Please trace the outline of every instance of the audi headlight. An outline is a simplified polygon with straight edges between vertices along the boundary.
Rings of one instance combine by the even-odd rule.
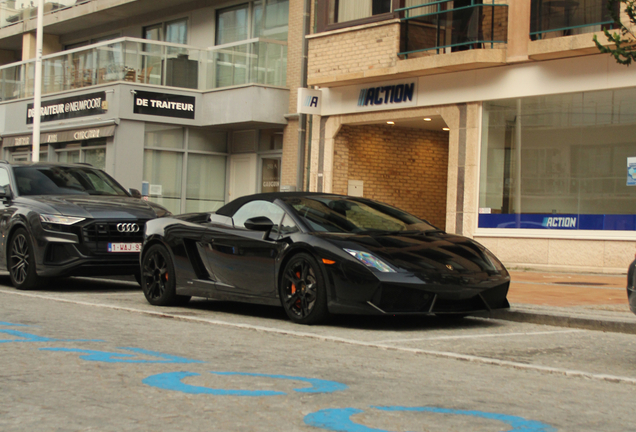
[[[367,266],[373,268],[382,272],[397,272],[383,261],[371,254],[370,253],[361,251],[348,249],[344,248],[345,251],[350,254],[357,259]]]
[[[53,215],[41,214],[40,217],[41,222],[49,224],[72,225],[81,221],[85,220],[85,218],[73,217],[61,215]]]

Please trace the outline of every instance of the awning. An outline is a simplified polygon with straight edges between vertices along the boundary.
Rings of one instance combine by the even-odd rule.
[[[79,141],[113,136],[115,132],[115,124],[111,125],[99,127],[87,127],[78,129],[44,132],[40,133],[40,144],[50,144],[66,142]],[[32,145],[32,134],[28,135],[22,135],[3,137],[2,142],[4,148],[10,147]]]

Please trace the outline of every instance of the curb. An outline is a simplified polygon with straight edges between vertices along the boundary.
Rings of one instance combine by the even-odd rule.
[[[591,330],[630,334],[636,334],[636,321],[616,319],[604,317],[579,316],[563,314],[553,313],[545,311],[533,311],[513,307],[512,309],[495,311],[488,315],[491,318],[519,322],[525,322],[538,324]]]

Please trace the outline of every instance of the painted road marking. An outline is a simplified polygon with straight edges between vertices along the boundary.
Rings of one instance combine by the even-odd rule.
[[[0,329],[0,333],[3,333],[15,336],[20,339],[8,339],[0,340],[0,343],[29,342],[103,342],[103,340],[79,339],[59,339],[43,337],[41,336],[10,329]]]
[[[445,358],[491,365],[558,375],[619,383],[636,385],[636,378],[593,373],[582,371],[534,365],[510,361],[443,351],[427,350],[368,342],[331,336],[327,336],[309,333],[241,323],[235,323],[212,319],[179,315],[120,306],[86,302],[36,294],[0,289],[0,293],[60,302],[78,305],[123,311],[157,317],[177,319],[183,321],[203,323],[231,328],[259,331],[273,334],[286,335],[304,338],[309,338],[323,341],[338,342],[358,346],[369,347],[431,356],[441,358]]]
[[[286,395],[286,393],[279,391],[225,389],[191,385],[183,383],[182,380],[188,377],[201,376],[198,373],[182,371],[156,374],[144,379],[142,382],[147,385],[167,390],[176,391],[192,394],[204,394],[224,396],[240,396],[257,397]],[[348,389],[348,385],[332,381],[294,376],[262,374],[258,373],[226,372],[209,371],[213,374],[227,376],[237,375],[241,376],[262,377],[283,380],[289,380],[306,382],[311,384],[312,386],[308,388],[293,389],[297,392],[314,393],[331,393]]]
[[[376,341],[373,343],[384,343],[407,342],[433,340],[443,340],[466,339],[480,338],[499,337],[522,336],[547,335],[551,334],[578,333],[583,332],[585,330],[573,329],[571,330],[548,331],[536,332],[527,332],[484,334],[449,336],[439,336],[423,338],[403,339],[391,339]]]
[[[528,420],[522,417],[478,411],[457,410],[434,407],[383,407],[377,406],[372,408],[384,411],[419,412],[424,412],[467,416],[499,421],[512,426],[507,432],[556,432],[556,429],[549,425],[533,420]],[[350,419],[354,415],[364,413],[363,410],[352,408],[337,408],[335,409],[326,409],[306,415],[304,420],[307,425],[338,432],[390,432],[383,429],[371,428],[354,422]]]
[[[161,358],[164,360],[149,360],[139,359],[137,355],[110,352],[93,350],[89,350],[69,348],[57,348],[40,348],[40,350],[47,351],[70,352],[83,354],[79,356],[82,360],[92,361],[118,363],[206,363],[203,361],[189,359],[172,355],[137,348],[125,347],[118,348],[125,350],[148,356]]]

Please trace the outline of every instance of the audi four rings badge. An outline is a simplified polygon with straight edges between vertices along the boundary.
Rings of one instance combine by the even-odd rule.
[[[120,232],[125,233],[123,232],[135,233],[139,231],[139,226],[135,223],[121,223],[117,224],[117,230]]]

